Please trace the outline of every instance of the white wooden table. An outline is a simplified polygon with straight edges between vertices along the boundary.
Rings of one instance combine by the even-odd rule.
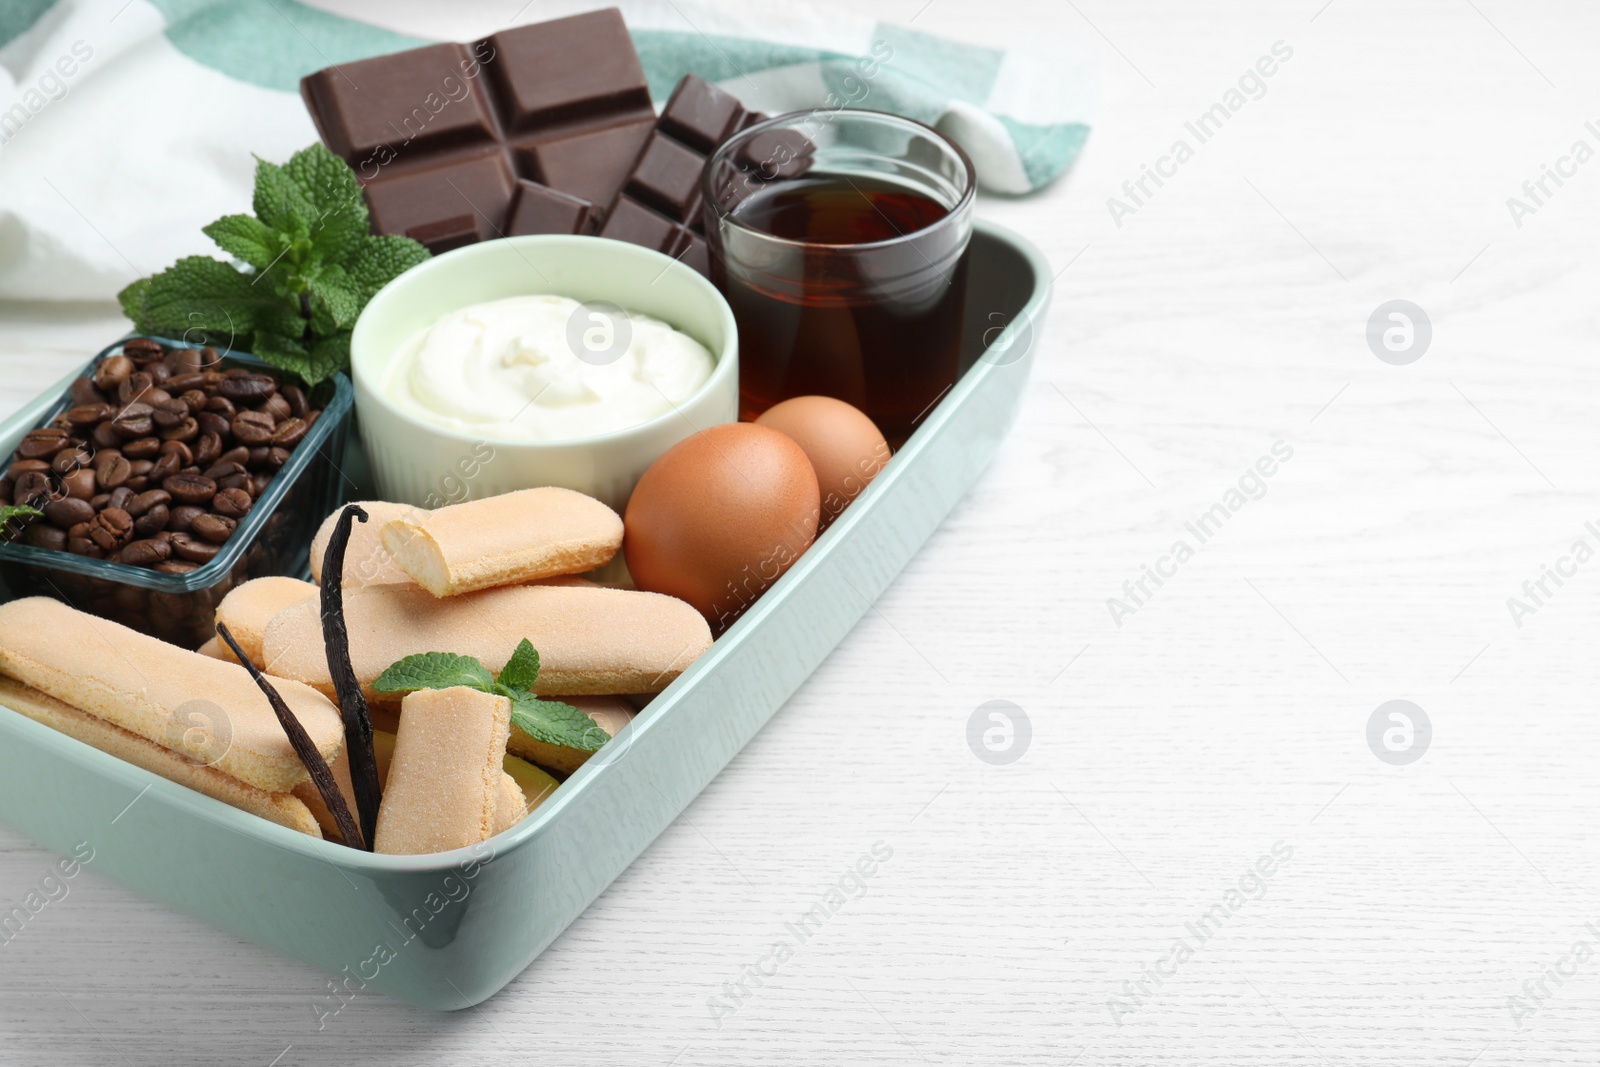
[[[980,208],[1038,240],[1061,272],[1021,421],[986,478],[837,652],[682,818],[523,976],[483,1007],[447,1016],[362,997],[318,1032],[312,1007],[325,977],[136,897],[90,871],[0,953],[0,1063],[29,1064],[991,1063],[1110,1064],[1593,1064],[1600,1043],[1600,826],[1595,698],[1600,559],[1581,565],[1518,625],[1506,603],[1600,526],[1594,471],[1600,163],[1588,163],[1518,228],[1505,201],[1571,149],[1600,110],[1599,11],[1582,5],[1501,0],[1110,3],[1074,0],[872,0],[851,5],[931,31],[995,44],[1068,42],[1098,57],[1103,97],[1082,165],[1045,195]],[[113,309],[11,307],[0,317],[0,409],[10,410],[123,328]],[[767,954],[799,916],[878,842],[893,853],[846,906],[780,964]],[[1396,298],[1425,309],[1433,340],[1410,366],[1380,362],[1364,338],[1369,315]],[[994,698],[1015,702],[1031,722],[1031,744],[1008,766],[980,761],[966,742],[973,709]],[[1393,698],[1424,708],[1433,736],[1422,759],[1392,766],[1368,748],[1368,718]],[[1294,53],[1204,145],[1185,131],[1281,40]],[[1187,529],[1280,441],[1293,452],[1202,546]],[[50,855],[0,830],[0,904],[22,899],[45,874]],[[1106,203],[1182,137],[1196,150],[1117,225]],[[1148,565],[1168,573],[1119,622],[1107,605]],[[1163,563],[1179,538],[1198,551]]]

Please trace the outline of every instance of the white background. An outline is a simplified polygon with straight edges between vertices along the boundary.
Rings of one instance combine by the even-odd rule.
[[[1589,163],[1518,229],[1505,203],[1600,118],[1599,13],[1591,5],[1483,0],[1121,4],[1090,0],[858,0],[850,7],[969,41],[1071,46],[1098,59],[1101,93],[1093,136],[1076,171],[1040,196],[979,207],[1040,242],[1060,274],[1019,423],[986,477],[831,658],[704,794],[526,973],[482,1007],[446,1016],[367,996],[315,1031],[323,975],[135,897],[90,870],[0,953],[0,1062],[9,1064],[1010,1063],[1284,1065],[1594,1063],[1600,1043],[1600,958],[1588,959],[1518,1022],[1508,1001],[1600,924],[1594,617],[1600,608],[1600,560],[1591,561],[1518,628],[1505,603],[1597,521],[1595,245],[1600,161]],[[11,410],[124,328],[112,308],[0,309],[0,414]],[[1255,99],[1119,229],[1105,204],[1280,39],[1295,50]],[[1118,628],[1105,605],[1281,439],[1294,453],[1214,539]],[[877,841],[894,850],[866,888],[718,1026],[706,1004]],[[1293,857],[1120,1026],[1107,1006],[1280,840]],[[1433,321],[1432,346],[1411,366],[1380,363],[1363,338],[1373,309],[1395,298],[1417,302]],[[1365,725],[1378,704],[1399,697],[1424,707],[1435,734],[1423,759],[1394,768],[1368,750]],[[966,743],[968,716],[989,699],[1013,700],[1031,720],[1032,745],[1008,767],[981,763]],[[0,830],[0,904],[18,901],[45,875],[50,855]],[[417,0],[392,17],[425,33],[430,6]]]

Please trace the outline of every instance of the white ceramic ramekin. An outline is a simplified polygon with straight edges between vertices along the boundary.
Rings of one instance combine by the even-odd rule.
[[[593,496],[621,513],[635,484],[648,466],[675,443],[708,426],[736,421],[738,409],[738,342],[734,318],[726,300],[704,276],[663,254],[631,244],[588,236],[540,235],[497,239],[470,245],[428,260],[391,281],[366,305],[353,330],[351,356],[359,429],[383,499],[430,508],[545,485],[565,487]],[[470,305],[512,296],[554,294],[584,302],[603,301],[661,320],[701,342],[718,361],[709,380],[675,410],[629,429],[569,442],[553,443],[508,442],[476,437],[430,424],[387,401],[380,387],[390,363],[406,340],[444,314]]]

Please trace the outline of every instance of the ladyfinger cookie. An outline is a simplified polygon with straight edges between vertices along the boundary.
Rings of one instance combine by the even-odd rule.
[[[535,739],[513,724],[507,748],[510,752],[539,766],[565,774],[571,774],[592,756],[593,752],[551,744]],[[614,737],[636,714],[632,706],[620,696],[567,696],[562,699],[588,714],[608,736]]]
[[[383,545],[411,578],[439,598],[473,591],[591,570],[610,561],[622,546],[623,522],[613,510],[589,496],[564,488],[546,487],[523,490],[392,519],[382,527]]]
[[[223,597],[216,607],[216,621],[226,626],[244,653],[259,668],[263,663],[262,642],[266,626],[280,611],[302,600],[319,597],[319,588],[314,584],[290,577],[269,576],[249,580],[237,586]],[[221,644],[218,658],[233,660],[232,652],[225,644]]]
[[[234,778],[213,766],[192,760],[129,731],[11,679],[0,677],[0,703],[31,719],[108,754],[239,809],[313,837],[323,837],[317,821],[306,804],[290,793],[265,791]]]
[[[0,605],[0,673],[176,752],[206,731],[205,758],[226,774],[268,792],[286,793],[309,776],[268,702],[243,667],[200,655],[44,597],[31,597]],[[294,680],[269,678],[325,758],[335,758],[344,741],[338,710],[322,694]],[[210,731],[190,729],[204,721]],[[210,749],[225,749],[216,759]]]
[[[370,702],[393,703],[397,695],[373,692],[371,685],[386,668],[407,655],[436,651],[472,656],[498,674],[522,639],[529,639],[541,655],[541,671],[535,688],[541,696],[659,692],[712,644],[705,618],[685,602],[660,594],[600,587],[538,584],[504,587],[440,599],[421,590],[390,587],[367,588],[344,598],[354,672]],[[334,693],[323,644],[318,604],[312,600],[291,606],[269,623],[264,644],[267,671]]]
[[[375,852],[393,854],[421,854],[451,850],[485,840],[495,832],[502,780],[511,705],[507,698],[464,687],[411,692],[403,699],[400,727],[377,822]]]
[[[314,782],[306,781],[295,787],[293,794],[304,802],[328,839],[343,840],[339,828]],[[373,744],[380,791],[385,787],[392,759],[396,734],[392,731],[375,727],[373,731]],[[348,808],[352,813],[358,809],[351,776],[348,755],[349,751],[347,746],[341,750],[336,760],[330,762],[330,769]]]
[[[368,515],[367,522],[354,522],[346,551],[344,569],[344,591],[350,592],[373,585],[413,585],[411,578],[393,558],[382,542],[381,531],[384,525],[391,520],[416,517],[427,514],[426,510],[408,505],[381,501],[356,502]],[[313,580],[320,585],[322,581],[322,568],[327,546],[343,508],[333,511],[320,525],[312,540],[309,555],[310,570]]]

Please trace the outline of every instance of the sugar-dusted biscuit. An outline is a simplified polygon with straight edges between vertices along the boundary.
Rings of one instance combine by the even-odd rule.
[[[395,519],[418,517],[427,514],[425,509],[403,504],[380,501],[356,502],[369,515],[366,522],[354,522],[346,550],[344,568],[344,590],[348,592],[374,585],[413,585],[412,580],[394,559],[382,543],[381,530],[386,523]],[[322,567],[327,547],[343,509],[339,508],[326,517],[314,535],[309,552],[309,564],[313,580],[319,584],[322,580]]]
[[[196,650],[198,654],[227,662],[236,662],[230,649],[221,641],[220,637],[214,636],[206,641]]]
[[[493,834],[501,833],[515,825],[528,813],[528,802],[522,790],[515,779],[508,773],[502,771],[499,784]]]
[[[14,680],[0,677],[0,704],[101,751],[232,806],[313,837],[322,837],[319,826],[306,804],[290,793],[264,791],[234,778],[215,767],[198,762]]]
[[[572,774],[595,753],[570,747],[560,746],[537,740],[513,725],[507,747],[510,752],[539,766],[565,774]],[[588,714],[609,737],[614,737],[636,714],[631,705],[620,696],[569,696],[562,699]]]
[[[384,547],[415,582],[440,597],[587,571],[608,563],[622,547],[623,523],[611,508],[583,494],[556,486],[517,491],[388,520],[381,531]]]
[[[499,673],[524,637],[539,651],[542,665],[535,689],[541,696],[659,692],[711,645],[710,630],[703,617],[685,602],[659,594],[594,586],[539,584],[504,587],[439,599],[420,589],[368,588],[344,598],[354,671],[369,701],[394,702],[398,694],[377,694],[370,686],[387,667],[409,655],[436,651],[476,657],[487,669]],[[313,601],[290,606],[269,624],[264,644],[267,671],[334,693],[322,640],[318,604]]]
[[[224,596],[216,608],[216,621],[226,626],[247,657],[260,668],[262,661],[262,640],[266,626],[280,611],[302,600],[319,597],[319,589],[315,584],[290,577],[270,576],[249,580],[237,586]],[[233,660],[231,651],[224,642],[220,647],[218,658]]]
[[[220,771],[267,792],[286,793],[309,776],[266,698],[242,666],[220,661],[167,643],[45,597],[31,597],[0,605],[0,673],[179,753],[196,744],[206,753]],[[338,711],[326,697],[304,684],[287,679],[269,678],[325,759],[333,760],[343,745],[343,730]]]
[[[487,839],[495,832],[501,793],[511,705],[507,698],[464,687],[411,692],[404,698],[399,729],[375,832],[375,852],[393,854],[420,854],[452,850]]]

